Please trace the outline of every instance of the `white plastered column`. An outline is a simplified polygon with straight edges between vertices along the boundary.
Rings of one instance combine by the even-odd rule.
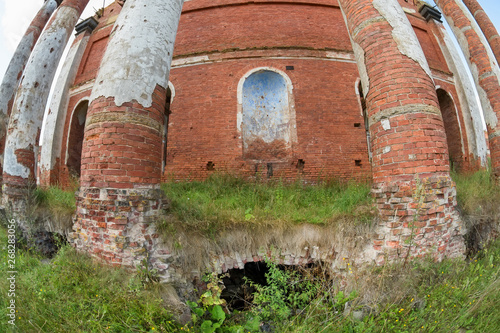
[[[135,100],[145,107],[150,107],[152,103],[152,95],[156,85],[167,89],[175,38],[184,0],[127,0],[116,22],[99,70],[92,92],[89,103],[101,96],[108,97],[113,97],[116,105],[120,107],[123,103]]]
[[[2,200],[4,204],[13,205],[14,198],[20,194],[19,190],[27,186],[35,178],[34,169],[34,164],[37,158],[36,154],[42,121],[51,85],[60,59],[77,21],[89,0],[65,0],[56,12],[53,18],[40,37],[29,59],[22,79],[15,98],[9,123],[5,148],[3,178],[3,196]],[[12,189],[11,194],[8,189]]]
[[[8,124],[10,112],[9,104],[13,102],[21,77],[23,71],[33,49],[45,25],[59,4],[54,0],[46,0],[28,28],[25,34],[21,39],[12,57],[0,87],[0,140],[5,140],[5,136]],[[0,163],[3,164],[3,151],[0,151]]]
[[[48,175],[54,168],[57,161],[61,157],[61,153],[64,129],[69,101],[69,89],[73,83],[76,75],[90,36],[83,31],[84,35],[71,46],[64,63],[55,87],[48,113],[44,121],[45,126],[42,138],[42,144],[40,152],[40,165],[41,185],[46,186],[50,185],[50,179],[46,179],[45,175]]]

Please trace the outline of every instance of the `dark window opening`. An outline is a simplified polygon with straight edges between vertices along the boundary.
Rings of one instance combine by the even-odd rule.
[[[267,163],[267,177],[269,178],[273,176],[273,167],[272,163]]]
[[[463,157],[464,155],[462,151],[462,141],[460,127],[457,117],[456,108],[452,99],[446,91],[438,88],[437,93],[440,109],[441,110],[448,149],[450,168],[459,171],[462,165]]]
[[[355,160],[355,166],[362,166],[361,160]]]
[[[170,87],[167,90],[165,107],[164,114],[164,121],[163,136],[162,140],[163,144],[162,155],[163,155],[162,162],[162,170],[164,173],[167,162],[167,147],[168,135],[169,117],[171,113],[171,109],[170,109],[172,94]]]
[[[211,171],[215,170],[215,164],[211,161],[209,161],[206,166],[206,170]]]
[[[68,144],[67,151],[67,164],[70,175],[75,176],[79,178],[81,174],[81,159],[85,125],[88,107],[88,101],[82,101],[75,109],[71,121],[69,132]]]
[[[297,162],[297,169],[300,171],[298,172],[303,172],[305,164],[305,161],[303,159],[299,159]]]

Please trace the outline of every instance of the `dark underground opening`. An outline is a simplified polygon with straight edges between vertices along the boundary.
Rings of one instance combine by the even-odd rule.
[[[227,273],[220,276],[225,287],[221,294],[221,299],[225,299],[229,311],[241,311],[248,310],[252,305],[254,294],[257,290],[249,283],[257,284],[261,286],[268,286],[268,281],[266,274],[270,271],[267,263],[263,262],[251,262],[245,264],[244,269],[230,269]],[[323,275],[324,271],[320,264],[308,264],[306,265],[276,265],[282,271],[291,271],[298,272],[305,279],[313,279],[319,275]]]
[[[261,285],[267,285],[267,280],[265,275],[269,272],[269,268],[265,262],[251,262],[245,264],[244,269],[232,269],[228,270],[227,274],[224,274],[222,280],[225,287],[221,294],[221,298],[225,300],[230,311],[236,310],[241,311],[248,309],[253,299],[253,295],[257,290],[246,283],[246,279]]]

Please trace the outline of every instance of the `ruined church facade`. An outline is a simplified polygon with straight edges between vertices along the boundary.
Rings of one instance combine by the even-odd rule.
[[[3,155],[3,203],[14,211],[22,209],[22,192],[35,181],[40,186],[69,183],[76,176],[80,182],[72,236],[74,247],[117,265],[134,266],[148,253],[156,259],[151,262],[168,280],[170,266],[164,262],[172,253],[161,245],[151,223],[162,215],[167,203],[158,185],[166,180],[203,179],[215,172],[236,173],[247,177],[316,180],[323,178],[371,179],[380,219],[372,239],[366,246],[362,261],[382,262],[404,256],[419,256],[431,253],[438,259],[463,253],[463,226],[456,209],[455,187],[450,177],[451,168],[465,172],[487,166],[487,144],[477,102],[459,55],[441,21],[443,16],[450,23],[471,68],[486,120],[493,172],[500,172],[500,146],[498,142],[500,95],[499,43],[493,25],[475,0],[437,0],[438,10],[419,0],[299,0],[295,1],[193,0],[138,0],[116,1],[96,15],[76,24],[88,0],[46,1],[20,45],[25,61],[12,62],[2,84],[0,106],[4,121],[0,148]],[[220,260],[227,269],[255,259],[255,254],[232,254]],[[76,36],[57,79],[54,75],[64,47],[76,25]],[[43,116],[53,78],[57,80],[47,116]],[[404,252],[409,236],[416,246]]]

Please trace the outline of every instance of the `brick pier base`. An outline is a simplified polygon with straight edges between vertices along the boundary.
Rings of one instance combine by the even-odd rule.
[[[456,187],[449,176],[430,176],[429,177],[410,181],[387,184],[378,184],[373,190],[381,216],[381,221],[378,225],[373,245],[376,255],[376,264],[383,264],[386,260],[391,261],[402,258],[410,258],[430,256],[436,260],[441,260],[445,257],[452,257],[463,256],[465,249],[463,235],[465,231],[458,213],[455,208],[456,204]]]

